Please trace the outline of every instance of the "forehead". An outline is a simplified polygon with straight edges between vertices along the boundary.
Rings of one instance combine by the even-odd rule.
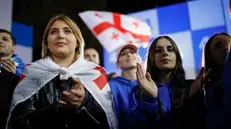
[[[124,48],[121,52],[121,53],[124,52],[136,51],[132,48]]]
[[[68,24],[64,21],[60,20],[56,20],[52,25],[50,28],[50,29],[57,28],[62,28],[66,27],[70,28]]]
[[[225,35],[217,35],[219,36],[215,36],[212,42],[213,43],[220,41],[227,41],[228,43],[229,37]]]
[[[168,46],[172,46],[171,42],[167,39],[166,38],[162,38],[158,40],[156,47],[163,47]]]
[[[4,32],[0,32],[0,36],[2,37],[6,37],[10,38],[10,35],[9,34]]]
[[[91,48],[87,49],[85,49],[84,53],[87,54],[98,54],[98,53],[95,49]]]

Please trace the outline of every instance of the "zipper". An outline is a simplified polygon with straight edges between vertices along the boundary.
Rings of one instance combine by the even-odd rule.
[[[87,108],[84,106],[82,106],[81,109],[86,111],[86,112],[97,124],[101,124],[100,123],[97,119],[96,121],[96,117],[95,119],[93,115],[92,116],[90,112],[88,112]]]
[[[67,116],[65,116],[65,128],[68,128],[68,123]]]

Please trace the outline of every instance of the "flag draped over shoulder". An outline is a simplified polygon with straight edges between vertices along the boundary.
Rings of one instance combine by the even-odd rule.
[[[10,113],[8,119],[8,123],[10,119],[11,113],[16,106],[20,103],[25,101],[31,97],[36,93],[50,81],[58,75],[60,75],[60,79],[68,79],[69,77],[78,78],[79,78],[84,85],[84,86],[91,94],[103,109],[105,112],[111,129],[116,129],[117,127],[117,119],[114,111],[114,107],[112,106],[112,102],[110,90],[105,70],[102,67],[95,64],[87,61],[81,56],[81,57],[69,67],[68,68],[62,67],[59,66],[55,63],[49,58],[42,59],[35,62],[30,65],[25,67],[23,74],[23,78],[16,88],[14,92],[14,93],[10,110]]]
[[[144,22],[134,18],[130,16],[124,15],[117,13],[101,11],[87,11],[79,13],[79,15],[91,31],[96,37],[105,49],[109,52],[111,52],[119,47],[128,43],[134,43],[141,46],[146,47],[148,46],[151,36],[151,28]]]

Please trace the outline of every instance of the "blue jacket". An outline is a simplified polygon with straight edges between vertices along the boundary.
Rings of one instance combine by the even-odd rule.
[[[16,75],[20,77],[25,66],[24,62],[15,54],[13,54],[12,59],[15,63],[16,65]]]
[[[138,86],[138,82],[136,81],[129,80],[125,78],[121,77],[117,76],[119,77],[112,78],[109,82],[109,83],[111,90],[115,107],[117,116],[118,118],[120,129],[125,129],[129,127],[131,125],[128,125],[128,116],[134,106],[134,103],[132,103],[132,95],[131,95],[134,90],[134,88]]]
[[[137,129],[145,127],[145,129],[151,128],[160,129],[173,129],[175,124],[173,119],[172,116],[172,112],[171,112],[174,93],[174,90],[170,83],[169,83],[165,85],[158,83],[156,83],[158,87],[158,97],[152,97],[148,95],[145,95],[137,101],[134,99],[132,100],[136,102],[136,107],[135,109],[134,107],[133,112],[130,113],[130,121],[133,121],[133,126],[135,125]],[[159,107],[162,107],[163,113],[163,117],[160,116]],[[160,103],[157,102],[159,96]]]
[[[160,121],[160,115],[158,112],[158,108],[157,97],[153,97],[146,95],[142,97],[140,97],[138,93],[139,93],[140,89],[138,85],[137,81],[132,81],[125,78],[120,77],[116,77],[109,82],[111,89],[118,119],[119,121],[120,129],[135,129],[144,128],[146,129],[152,127],[150,128],[161,129],[159,128],[166,129],[172,129],[173,127],[173,121],[171,115],[171,109],[172,97],[174,92],[173,89],[170,84],[164,85],[157,83],[159,90],[159,97],[163,107],[164,117],[164,121]]]

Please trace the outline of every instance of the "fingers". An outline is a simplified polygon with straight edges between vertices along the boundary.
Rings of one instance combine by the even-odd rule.
[[[63,91],[62,94],[63,94],[62,97],[62,101],[61,99],[59,103],[64,104],[69,104],[73,106],[77,107],[81,105],[85,97],[85,91],[84,86],[80,79],[78,78],[72,78],[72,85],[73,85],[71,89],[68,91]]]
[[[203,67],[200,69],[199,76],[203,76],[205,72],[205,67]]]
[[[4,69],[10,72],[15,73],[16,71],[16,66],[14,62],[12,60],[8,59],[9,60],[2,60],[1,63],[2,64]]]
[[[70,104],[76,106],[82,103],[84,98],[84,95],[80,96],[81,95],[77,96],[74,94],[80,94],[75,92],[77,92],[78,91],[74,91],[75,93],[71,92],[73,91],[70,92],[64,91],[63,93],[62,100],[60,100],[60,103],[65,104]]]
[[[146,75],[147,80],[151,81],[152,80],[151,76],[149,72],[147,72]]]
[[[66,104],[68,103],[62,100],[57,101],[61,104],[65,105]]]
[[[206,72],[204,76],[207,77],[212,73],[212,69],[210,67],[207,72]]]
[[[84,86],[79,78],[72,78],[72,79],[73,84],[72,89],[78,90],[76,89],[83,89],[84,87]]]
[[[138,79],[142,79],[146,76],[144,76],[144,72],[141,65],[138,63],[137,64],[137,77]]]
[[[203,84],[207,83],[209,79],[210,74],[212,73],[212,69],[211,68],[209,69],[208,70],[203,76]]]

